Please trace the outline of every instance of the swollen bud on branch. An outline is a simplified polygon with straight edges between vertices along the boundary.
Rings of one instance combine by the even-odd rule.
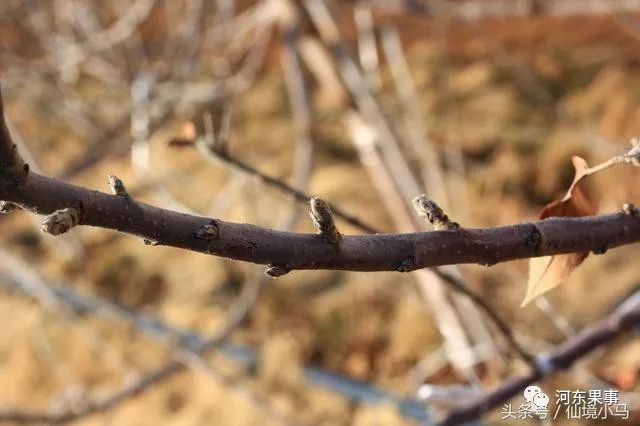
[[[124,197],[128,197],[128,194],[125,186],[122,180],[117,177],[118,176],[112,175],[108,175],[109,185],[113,194],[116,195]]]
[[[54,211],[55,212],[45,218],[41,225],[41,229],[42,231],[52,235],[59,235],[65,233],[78,224],[81,218],[81,213],[79,209],[74,207]]]
[[[279,265],[269,264],[266,269],[265,272],[266,275],[273,278],[276,278],[286,274],[290,272],[290,269],[285,265]]]
[[[8,214],[10,213],[18,208],[19,207],[14,204],[6,201],[0,201],[0,214]]]
[[[418,215],[427,219],[433,226],[435,230],[439,230],[460,231],[460,226],[458,223],[451,221],[441,208],[432,200],[428,198],[425,194],[421,194],[413,199],[412,202],[414,208]]]
[[[625,203],[622,208],[622,212],[633,217],[640,219],[640,210],[630,203]]]
[[[340,241],[341,235],[336,226],[330,206],[323,200],[316,197],[310,198],[310,215],[313,221],[314,225],[318,230],[320,234],[326,238],[331,244],[336,244]]]
[[[640,166],[640,138],[633,138],[630,142],[632,146],[630,150],[626,152],[624,156],[627,160],[629,162],[635,166]]]

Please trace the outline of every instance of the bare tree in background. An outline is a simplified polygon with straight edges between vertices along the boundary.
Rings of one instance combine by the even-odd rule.
[[[44,240],[63,263],[92,256],[85,225],[121,232],[150,246],[167,246],[254,264],[222,326],[210,335],[189,331],[140,310],[76,291],[47,279],[5,243],[0,248],[2,285],[48,304],[53,303],[76,312],[116,319],[147,335],[168,353],[166,364],[143,373],[106,396],[82,398],[76,405],[42,411],[0,408],[0,421],[19,423],[64,423],[111,410],[187,368],[223,385],[276,423],[301,424],[300,418],[278,409],[268,396],[254,391],[248,382],[257,361],[246,361],[242,374],[227,374],[206,355],[231,350],[231,336],[249,320],[269,279],[314,270],[371,272],[390,271],[415,281],[421,301],[428,308],[442,341],[442,358],[459,384],[443,385],[433,378],[435,359],[427,356],[410,371],[415,394],[404,398],[381,390],[356,392],[344,380],[310,365],[303,370],[308,380],[365,402],[392,402],[402,414],[428,424],[462,424],[495,410],[532,384],[574,364],[640,324],[640,301],[637,290],[597,322],[576,332],[543,295],[536,299],[537,305],[566,336],[563,342],[542,352],[519,334],[494,303],[475,291],[462,264],[492,265],[512,260],[582,254],[597,253],[640,241],[640,212],[630,202],[607,214],[550,214],[538,221],[483,228],[466,227],[465,197],[447,173],[464,174],[461,149],[453,144],[444,152],[433,140],[420,103],[418,84],[413,80],[395,17],[411,12],[446,25],[448,21],[541,16],[635,12],[634,2],[553,2],[535,1],[393,2],[361,1],[336,4],[322,0],[233,2],[139,0],[109,4],[66,0],[0,4],[0,31],[5,25],[12,36],[1,42],[2,96],[0,100],[0,196],[3,214],[24,209],[37,228],[58,238]],[[356,210],[309,192],[314,171],[322,167],[315,96],[328,94],[340,109],[335,121],[347,131],[354,152],[370,180],[379,207],[392,219],[385,229],[362,218]],[[268,171],[265,159],[245,159],[233,103],[254,87],[273,62],[284,75],[292,125],[290,179]],[[230,172],[222,188],[207,193],[207,208],[189,206],[172,187],[180,186],[184,176],[198,172],[188,168],[163,176],[156,172],[151,141],[158,138],[171,150],[197,151],[211,166],[222,166]],[[251,179],[291,200],[286,212],[267,226],[222,220]],[[562,202],[577,203],[574,190],[582,179],[613,166],[640,166],[640,143],[636,143],[595,167],[585,166]],[[31,131],[13,123],[13,109],[49,117],[64,129],[36,142]],[[69,183],[104,167],[118,167],[125,162],[129,179],[121,179],[113,173],[99,178],[110,190]],[[400,113],[392,117],[384,100],[385,85],[392,86]],[[529,90],[540,91],[536,80],[516,67],[517,82]],[[507,378],[501,385],[485,388],[481,371]],[[353,37],[343,37],[344,21],[350,19],[353,12]],[[578,365],[584,377],[595,380],[593,373]],[[54,140],[56,149],[47,148],[46,138]],[[444,400],[446,409],[438,413],[437,405]]]

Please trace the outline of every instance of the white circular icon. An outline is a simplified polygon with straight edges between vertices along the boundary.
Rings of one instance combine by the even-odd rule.
[[[544,393],[541,392],[536,394],[533,398],[533,403],[537,408],[542,409],[546,409],[549,403],[549,397]]]
[[[527,387],[524,391],[524,397],[526,401],[532,403],[535,396],[536,395],[542,393],[542,391],[538,386],[532,385]]]

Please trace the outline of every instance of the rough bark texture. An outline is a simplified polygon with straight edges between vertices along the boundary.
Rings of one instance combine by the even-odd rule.
[[[198,229],[212,223],[212,219],[165,210],[138,202],[132,199],[90,190],[36,174],[32,172],[24,182],[1,186],[0,199],[12,202],[39,214],[50,214],[59,209],[80,206],[82,213],[80,224],[111,229],[131,234],[165,245],[261,264],[285,265],[290,269],[334,269],[360,271],[395,271],[406,259],[413,258],[411,270],[432,266],[467,263],[491,264],[522,258],[611,248],[640,241],[640,221],[632,215],[621,213],[580,218],[550,218],[538,222],[483,229],[464,229],[464,232],[440,231],[400,234],[385,234],[345,236],[337,248],[319,235],[282,232],[249,225],[214,220],[219,231],[217,239],[205,240],[194,237]]]
[[[494,228],[397,234],[384,234],[344,236],[339,245],[331,244],[321,235],[291,233],[174,212],[137,202],[133,198],[108,194],[80,187],[34,173],[28,173],[28,168],[17,153],[3,118],[0,128],[0,200],[11,202],[39,214],[50,214],[60,209],[73,208],[80,211],[78,224],[107,228],[138,236],[154,243],[250,262],[275,266],[289,270],[304,269],[329,269],[359,271],[409,271],[428,267],[452,264],[473,263],[488,265],[515,259],[575,252],[595,251],[601,253],[607,249],[640,241],[640,221],[635,214],[622,213],[578,218],[550,218],[536,222]],[[198,236],[201,229],[208,225],[217,228],[217,235],[204,239]]]

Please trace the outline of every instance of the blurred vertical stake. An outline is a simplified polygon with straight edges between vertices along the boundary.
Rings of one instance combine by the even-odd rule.
[[[407,202],[419,193],[423,192],[408,163],[396,134],[393,131],[378,101],[371,91],[356,63],[352,58],[341,36],[340,30],[325,1],[321,0],[305,0],[303,3],[322,40],[331,53],[336,68],[358,111],[346,115],[347,125],[357,148],[373,182],[382,185],[377,188],[385,205],[390,211],[405,210],[406,213],[392,217],[398,230],[402,232],[415,232],[420,225],[415,216],[411,215]],[[460,311],[452,304],[442,281],[434,272],[428,269],[413,272],[423,296],[432,311],[445,345],[447,355],[457,372],[471,381],[478,380],[473,367],[479,360],[472,348],[472,340],[494,348],[494,343],[478,309],[466,303]],[[397,198],[402,202],[397,206],[392,206],[391,198]],[[358,141],[361,135],[370,135],[369,140]],[[454,301],[461,298],[457,295],[453,295]]]
[[[149,158],[150,154],[150,150],[148,141],[150,120],[149,109],[149,102],[150,88],[153,82],[153,76],[145,72],[140,72],[131,84],[131,100],[132,104],[131,115],[131,131],[133,139],[131,150],[131,160],[134,170],[145,172],[149,170],[150,162]]]
[[[359,0],[354,7],[354,19],[358,34],[358,50],[360,65],[364,72],[365,77],[374,92],[379,92],[382,87],[382,81],[379,70],[379,59],[376,42],[374,22],[371,7],[368,0]]]
[[[420,163],[420,169],[425,187],[429,190],[431,196],[436,199],[448,210],[450,206],[441,167],[438,161],[437,153],[431,140],[428,136],[427,128],[423,119],[424,114],[420,107],[415,85],[403,48],[398,30],[390,25],[384,25],[380,30],[382,45],[388,64],[389,70],[404,110],[404,124],[402,128],[407,137],[414,155]]]
[[[280,25],[283,31],[284,47],[282,54],[282,65],[285,76],[286,86],[294,124],[295,133],[297,141],[293,167],[293,179],[299,188],[306,188],[309,184],[313,162],[314,145],[311,134],[313,116],[311,109],[311,101],[306,81],[301,65],[299,49],[300,37],[300,14],[297,6],[288,0],[283,0],[282,5],[283,13],[280,14]],[[301,210],[295,207],[291,219],[291,223],[296,221]]]

